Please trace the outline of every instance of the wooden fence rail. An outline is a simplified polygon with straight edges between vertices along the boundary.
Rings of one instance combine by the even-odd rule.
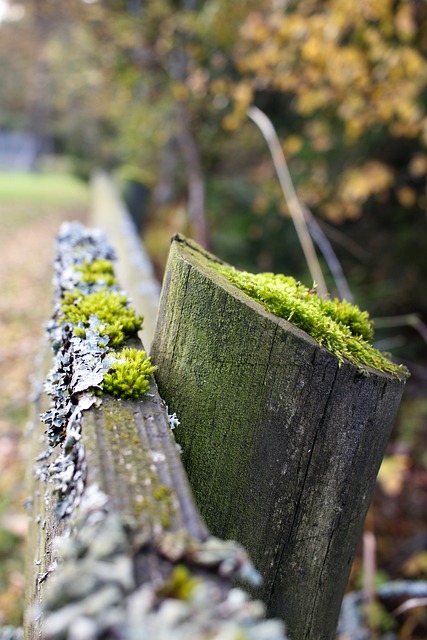
[[[100,638],[201,640],[215,637],[285,640],[283,622],[263,619],[263,603],[249,599],[243,590],[232,587],[236,580],[249,584],[260,579],[241,544],[211,537],[196,508],[171,430],[176,418],[169,415],[151,374],[147,392],[137,399],[92,393],[105,383],[104,374],[111,370],[113,354],[118,362],[124,351],[111,351],[104,334],[117,341],[115,315],[110,329],[107,320],[99,322],[110,297],[121,298],[120,288],[110,272],[111,247],[99,229],[91,230],[74,223],[61,228],[55,265],[55,311],[49,327],[50,343],[44,361],[42,378],[51,366],[44,392],[38,394],[32,437],[35,465],[30,477],[33,500],[28,550],[25,637],[29,640],[42,639],[94,640]],[[120,284],[141,283],[134,275],[135,263],[145,263],[128,249],[129,226],[112,188],[104,176],[95,181],[95,209],[99,224],[114,225],[123,280]],[[84,321],[72,319],[76,308],[100,292],[103,296],[99,317],[89,314]],[[153,301],[154,286],[134,287],[133,296],[142,307]],[[143,348],[135,336],[129,335],[124,346],[139,352]],[[70,313],[64,317],[64,305],[69,295]],[[101,215],[101,205],[106,207],[106,219]]]
[[[105,343],[104,326],[96,314],[83,321],[63,316],[66,297],[71,308],[82,298],[104,288],[109,295],[120,290],[105,265],[113,253],[102,233],[71,225],[60,232],[56,269],[55,315],[49,329],[55,368],[48,379],[47,392],[38,394],[32,439],[36,466],[31,476],[33,503],[28,552],[26,639],[91,640],[97,638],[149,638],[153,640],[199,640],[210,638],[285,639],[283,624],[277,619],[263,620],[265,602],[269,616],[285,620],[290,640],[333,640],[350,567],[376,477],[404,386],[404,376],[370,371],[367,377],[351,362],[341,362],[304,332],[270,313],[225,279],[216,267],[220,261],[180,235],[173,240],[159,305],[159,290],[128,215],[108,177],[100,174],[93,181],[92,223],[111,238],[118,258],[116,273],[138,313],[145,315],[143,343],[150,345],[156,380],[150,375],[148,392],[134,400],[99,392],[120,353],[112,353],[113,332]],[[131,330],[124,346],[143,349]],[[53,364],[50,346],[44,361],[42,377]],[[250,585],[252,600],[233,584]],[[171,426],[183,451],[179,454]],[[44,424],[37,417],[45,411]]]

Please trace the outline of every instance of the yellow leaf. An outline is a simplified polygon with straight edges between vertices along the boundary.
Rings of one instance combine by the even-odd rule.
[[[362,203],[367,200],[370,195],[377,194],[387,190],[393,184],[394,176],[390,168],[378,161],[368,161],[360,168],[347,170],[343,177],[339,188],[339,192],[342,199],[347,202]]]
[[[304,143],[303,137],[295,135],[289,135],[285,140],[283,144],[283,149],[285,156],[290,157],[300,152]]]
[[[253,98],[253,89],[249,83],[244,83],[240,82],[235,88],[233,92],[233,97],[237,107],[238,108],[245,111],[251,103]]]
[[[397,197],[401,205],[406,208],[410,208],[416,203],[417,197],[416,191],[412,188],[408,186],[404,186],[397,190]]]
[[[409,559],[405,563],[403,569],[405,575],[411,577],[418,577],[421,575],[427,575],[427,551],[422,551],[411,555]]]
[[[236,114],[229,114],[223,118],[222,123],[223,126],[225,130],[229,131],[233,131],[237,129],[240,123],[240,119],[238,118]]]
[[[409,41],[413,39],[416,34],[416,25],[414,19],[412,6],[408,4],[404,4],[400,6],[395,16],[394,20],[396,32],[399,38],[403,41]]]
[[[409,165],[409,170],[410,174],[414,177],[421,177],[427,174],[427,154],[417,154],[411,161]]]
[[[323,212],[328,219],[335,222],[340,222],[344,219],[343,212],[343,208],[341,203],[337,202],[330,202],[325,204],[322,208]]]
[[[384,493],[390,497],[394,497],[400,494],[406,477],[410,462],[408,454],[396,454],[385,458],[381,466],[377,479]]]

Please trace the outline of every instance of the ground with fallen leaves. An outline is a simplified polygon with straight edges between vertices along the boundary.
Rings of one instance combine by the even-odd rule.
[[[22,617],[24,582],[23,551],[28,519],[23,505],[26,498],[25,475],[30,464],[27,457],[25,432],[31,413],[28,399],[31,393],[30,376],[34,373],[35,359],[40,348],[43,331],[43,324],[50,314],[52,268],[51,264],[54,251],[54,238],[63,220],[79,219],[84,221],[87,209],[87,200],[81,188],[64,198],[64,192],[57,198],[53,197],[47,181],[45,194],[39,193],[36,199],[29,189],[27,200],[21,189],[15,198],[13,194],[2,192],[2,185],[9,182],[3,175],[0,181],[0,471],[0,624],[20,624]]]

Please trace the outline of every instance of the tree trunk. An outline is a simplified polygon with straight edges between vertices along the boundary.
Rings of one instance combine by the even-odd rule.
[[[178,120],[177,129],[177,139],[182,156],[186,165],[188,178],[188,214],[194,237],[199,244],[206,248],[208,247],[208,232],[205,213],[205,183],[200,153],[193,134],[191,130],[191,118],[188,105],[184,103],[177,103],[177,116]]]

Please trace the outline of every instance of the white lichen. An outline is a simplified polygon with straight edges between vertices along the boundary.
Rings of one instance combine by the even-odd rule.
[[[178,418],[176,413],[175,412],[171,414],[168,414],[168,419],[170,428],[172,431],[180,425],[180,422]]]
[[[119,637],[124,639],[145,638],[152,640],[177,640],[244,637],[250,640],[286,640],[283,623],[276,620],[264,620],[265,608],[260,601],[251,601],[243,590],[234,588],[225,591],[217,578],[230,570],[231,577],[242,577],[241,567],[250,565],[247,556],[240,545],[209,538],[206,542],[196,541],[171,533],[166,541],[156,549],[148,539],[139,543],[140,532],[128,517],[124,518],[114,508],[110,499],[95,485],[87,488],[79,508],[73,515],[71,534],[54,539],[54,550],[62,559],[56,571],[49,579],[43,610],[34,611],[34,615],[43,615],[44,638],[51,640],[75,639],[84,632],[85,640],[94,640],[101,637]],[[186,562],[191,576],[192,566],[196,571],[189,597],[182,598],[167,594],[167,587],[175,570],[177,560]],[[149,566],[155,567],[156,580],[149,580],[145,571],[143,581],[138,581],[136,566],[146,554],[150,554]],[[175,560],[168,561],[167,548]],[[179,557],[175,556],[177,544],[179,548]]]

